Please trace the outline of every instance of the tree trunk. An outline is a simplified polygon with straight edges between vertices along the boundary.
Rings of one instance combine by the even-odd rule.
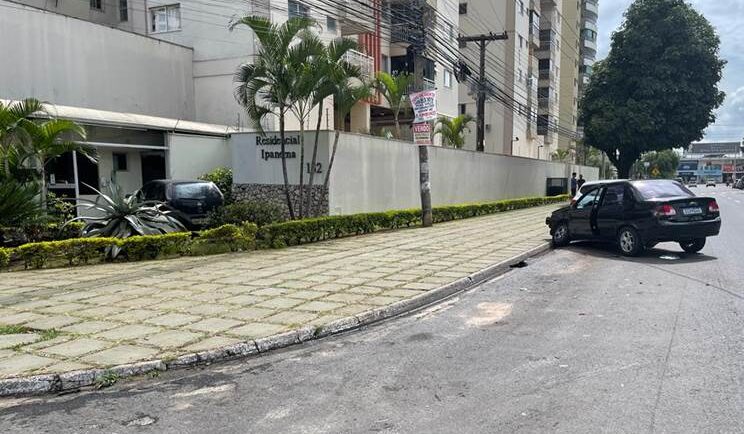
[[[301,220],[304,216],[304,211],[303,207],[304,201],[304,164],[305,166],[304,157],[304,120],[302,117],[300,120],[300,162],[299,185],[299,205],[298,203],[299,211],[298,216]]]
[[[295,217],[290,193],[285,150],[285,114],[283,109],[280,109],[280,145],[282,168],[283,172],[284,190],[290,219],[294,221]]]
[[[41,189],[40,201],[41,209],[45,211],[47,203],[47,193],[46,172],[45,167],[42,161],[40,164],[40,177]]]
[[[394,112],[395,128],[395,138],[399,140],[401,140],[401,131],[399,119],[399,111]]]
[[[317,155],[319,140],[319,136],[322,123],[323,100],[321,100],[319,104],[318,113],[318,117],[315,134],[310,173],[309,176],[309,184],[307,204],[307,209],[310,217],[313,217],[313,191],[312,191],[314,183],[315,168],[317,163]]]
[[[331,172],[334,162],[336,154],[340,133],[338,130],[335,130],[334,142],[330,158],[329,163],[325,177],[322,191],[321,198],[318,205],[318,215],[320,215],[321,208],[328,196],[328,189],[330,180],[330,176]]]

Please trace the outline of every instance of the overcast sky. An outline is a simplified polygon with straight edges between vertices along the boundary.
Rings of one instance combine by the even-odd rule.
[[[744,30],[744,0],[687,0],[708,19],[717,30],[721,40],[721,56],[728,61],[720,87],[726,94],[726,99],[718,114],[717,122],[707,130],[705,141],[737,141],[744,137],[744,69]],[[633,0],[599,0],[599,19],[598,23],[599,35],[599,58],[605,57],[610,47],[610,36],[621,24],[624,12]]]

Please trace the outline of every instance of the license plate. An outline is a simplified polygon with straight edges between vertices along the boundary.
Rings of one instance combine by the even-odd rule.
[[[193,220],[192,218],[192,223],[195,224],[204,224],[207,222],[207,218],[194,218]]]
[[[692,208],[684,208],[682,209],[683,215],[699,215],[703,213],[703,212],[702,208],[698,207],[694,207]]]

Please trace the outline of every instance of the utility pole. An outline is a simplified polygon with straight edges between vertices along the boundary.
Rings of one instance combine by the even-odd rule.
[[[486,48],[489,42],[499,40],[504,40],[508,39],[508,33],[496,34],[490,33],[472,36],[462,36],[458,38],[462,48],[468,42],[474,42],[478,43],[480,51],[479,78],[479,82],[477,100],[477,121],[476,144],[476,151],[480,152],[484,151],[485,115],[485,104],[487,83],[485,75],[485,62]]]

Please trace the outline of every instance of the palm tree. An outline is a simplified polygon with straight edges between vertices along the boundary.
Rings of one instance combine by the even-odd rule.
[[[96,162],[95,151],[91,148],[75,140],[85,141],[86,135],[85,128],[73,121],[61,119],[51,119],[40,122],[30,122],[24,127],[30,138],[30,142],[21,148],[22,157],[21,164],[28,163],[35,165],[41,184],[41,207],[46,208],[47,185],[46,180],[46,167],[52,159],[69,152],[78,152]]]
[[[571,149],[558,148],[552,155],[553,160],[555,161],[566,162],[566,161],[571,154]]]
[[[339,86],[347,85],[350,78],[358,78],[362,75],[359,67],[351,64],[345,60],[345,56],[348,52],[357,48],[358,44],[353,40],[346,38],[340,38],[330,42],[321,55],[314,60],[320,78],[315,91],[315,103],[318,107],[316,128],[309,179],[308,211],[312,213],[312,189],[314,182],[319,138],[322,122],[325,99],[332,96],[336,93]]]
[[[231,29],[239,25],[245,25],[252,29],[255,34],[260,46],[253,64],[244,64],[239,66],[233,78],[236,84],[235,97],[239,104],[244,107],[249,117],[258,131],[263,134],[261,120],[270,115],[277,115],[279,119],[281,157],[285,195],[290,218],[295,217],[290,194],[285,149],[285,116],[295,102],[293,90],[295,83],[295,72],[290,61],[291,49],[299,50],[295,44],[300,33],[308,29],[314,24],[313,20],[303,17],[294,17],[280,25],[272,24],[270,20],[264,17],[251,16],[242,18],[231,25]]]
[[[352,79],[348,79],[339,86],[334,94],[334,100],[336,112],[341,118],[345,118],[350,112],[354,105],[360,102],[371,98],[374,94],[372,86],[363,82],[358,85],[353,85]],[[320,208],[327,196],[330,177],[336,154],[340,134],[337,128],[335,132],[334,141],[328,167],[325,176],[321,197],[317,206],[316,213],[320,213]]]
[[[395,122],[395,135],[397,139],[401,139],[401,132],[399,120],[400,111],[407,103],[407,99],[408,89],[414,80],[414,76],[406,73],[393,75],[384,72],[378,72],[374,85],[375,89],[383,96],[390,106]]]
[[[459,149],[463,147],[465,142],[464,135],[465,131],[470,131],[468,124],[476,120],[469,114],[462,114],[452,118],[442,116],[438,119],[434,135],[441,134],[442,136],[444,146],[450,146]]]
[[[300,122],[300,149],[299,182],[298,216],[301,220],[304,215],[304,195],[305,137],[305,122],[316,103],[315,94],[323,72],[319,66],[316,59],[322,57],[325,47],[318,37],[308,31],[302,34],[300,43],[290,48],[288,58],[291,70],[294,74],[294,82],[291,93],[291,100],[295,102],[290,106],[290,110]]]
[[[36,112],[46,113],[43,103],[36,99],[29,98],[22,101],[12,102],[6,105],[0,100],[0,159],[2,163],[3,175],[10,178],[11,166],[12,161],[18,162],[19,158],[18,152],[20,147],[28,145],[31,139],[26,127],[33,122],[30,118]]]

